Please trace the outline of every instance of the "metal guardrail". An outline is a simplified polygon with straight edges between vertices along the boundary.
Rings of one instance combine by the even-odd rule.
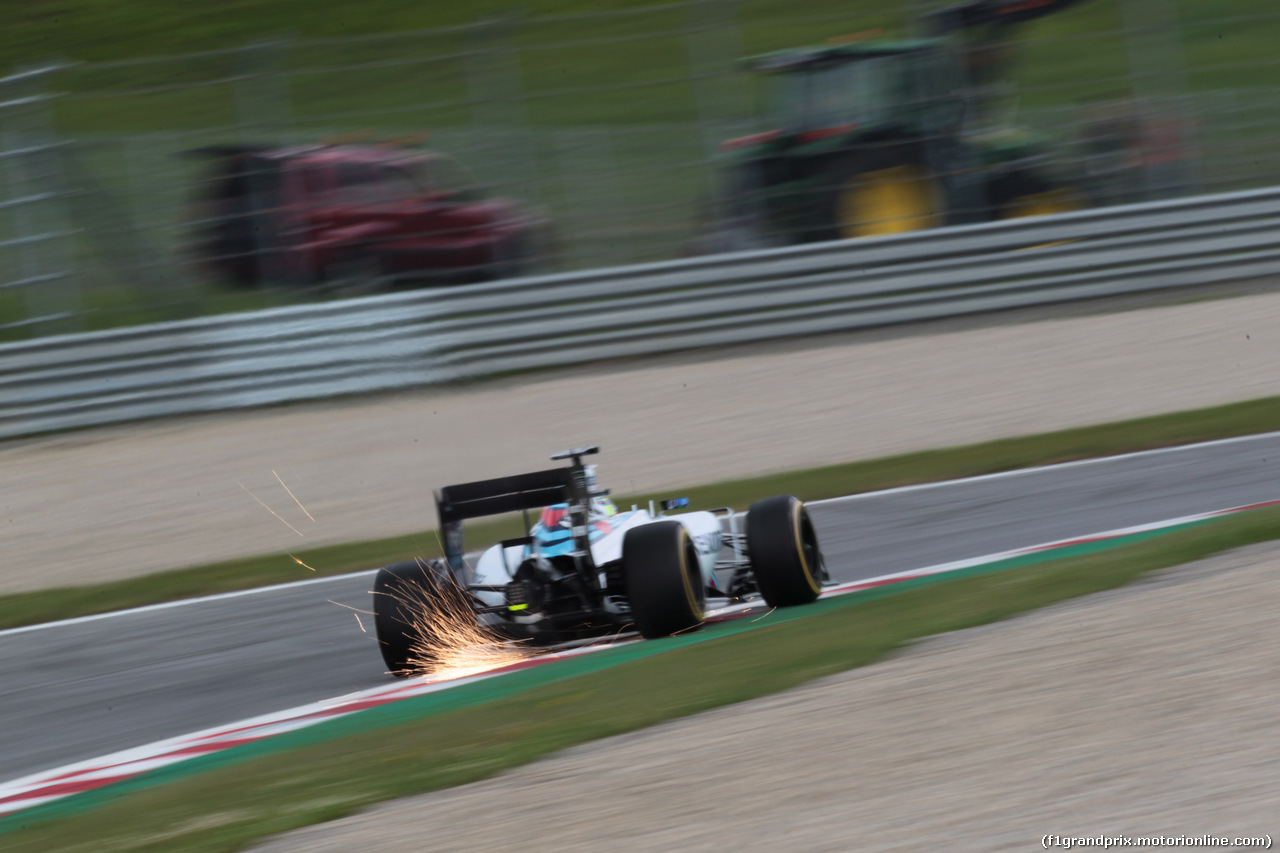
[[[508,372],[613,358],[820,333],[1280,274],[1280,188],[864,239],[730,254],[452,288],[421,290],[330,303],[0,345],[0,438],[122,421],[427,385]]]

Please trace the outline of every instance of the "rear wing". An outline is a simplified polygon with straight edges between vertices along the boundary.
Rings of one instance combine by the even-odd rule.
[[[579,503],[586,499],[583,486],[573,467],[559,468],[444,487],[435,495],[446,560],[458,579],[467,577],[463,554],[462,534],[463,520],[531,509],[539,509],[557,503]]]
[[[568,501],[576,492],[572,468],[556,468],[542,471],[444,487],[435,498],[441,524],[545,506]]]

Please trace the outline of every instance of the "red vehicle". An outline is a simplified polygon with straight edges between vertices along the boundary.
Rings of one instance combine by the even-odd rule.
[[[198,191],[194,225],[196,257],[239,285],[383,284],[409,279],[472,281],[524,273],[545,257],[549,224],[544,216],[511,200],[483,197],[460,163],[440,153],[378,145],[336,145],[307,147],[224,146],[199,149],[189,153],[208,158],[213,166]]]

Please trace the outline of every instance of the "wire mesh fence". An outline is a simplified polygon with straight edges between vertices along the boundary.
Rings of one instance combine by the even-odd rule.
[[[9,230],[0,232],[0,248],[5,258],[0,270],[0,299],[10,306],[8,321],[1,324],[0,334],[74,330],[79,307],[68,259],[72,235],[66,221],[67,186],[63,173],[64,144],[55,133],[51,100],[44,94],[45,79],[55,72],[50,69],[20,73],[0,81],[0,160],[8,191],[6,200],[0,203],[0,211],[9,216]]]
[[[73,63],[0,82],[0,340],[337,297],[361,288],[455,283],[531,271],[586,269],[718,251],[1271,185],[1280,163],[1274,35],[1280,34],[1280,13],[1254,3],[1199,4],[1169,0],[1086,0],[985,43],[959,32],[928,42],[932,0],[870,13],[865,6],[798,8],[763,0],[698,0],[590,14],[493,18],[458,27],[345,38],[266,38],[232,49],[117,62]],[[743,58],[818,44],[790,65],[749,72]],[[1009,70],[1003,80],[986,80],[987,59]]]

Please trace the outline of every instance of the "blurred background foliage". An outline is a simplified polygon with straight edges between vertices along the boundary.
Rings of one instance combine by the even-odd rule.
[[[57,65],[35,88],[0,84],[0,100],[34,95],[48,104],[45,115],[24,119],[62,144],[56,175],[34,181],[63,200],[55,206],[0,214],[0,283],[58,279],[35,299],[29,287],[0,287],[0,341],[328,298],[294,290],[228,291],[188,261],[185,219],[202,174],[181,151],[221,143],[309,144],[329,139],[410,140],[457,156],[489,191],[540,206],[556,221],[562,270],[665,259],[690,254],[702,202],[713,192],[719,143],[764,128],[762,87],[739,68],[742,57],[873,30],[889,36],[917,34],[920,14],[947,4],[929,0],[889,3],[878,0],[697,0],[656,6],[627,1],[529,0],[518,7],[494,0],[463,4],[390,2],[231,2],[175,4],[158,0],[37,0],[11,5],[0,47],[0,68],[16,72]],[[1080,126],[1098,105],[1142,103],[1185,117],[1197,161],[1196,192],[1270,185],[1280,162],[1277,74],[1280,10],[1265,0],[1086,0],[1020,29],[1009,118],[1056,141],[1063,160],[1078,156]],[[58,234],[45,256],[32,258],[25,238]],[[8,197],[33,194],[9,170]]]

